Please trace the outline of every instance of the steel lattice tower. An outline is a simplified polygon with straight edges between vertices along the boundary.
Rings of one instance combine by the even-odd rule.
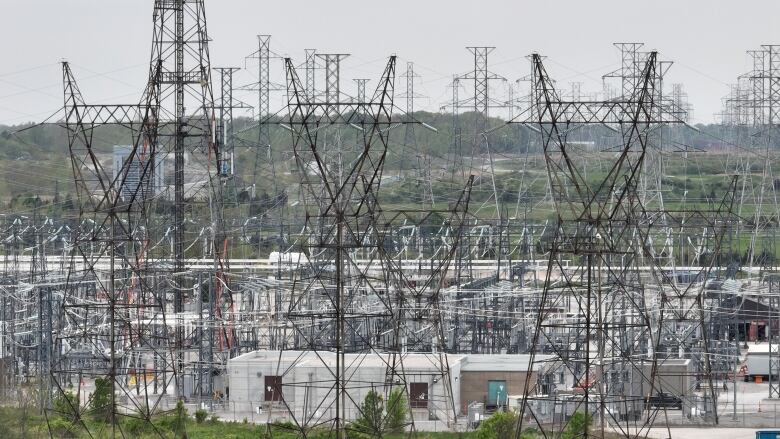
[[[323,60],[325,65],[325,102],[331,105],[335,105],[329,110],[325,110],[328,112],[337,111],[337,105],[340,101],[341,97],[340,85],[341,61],[349,56],[349,54],[316,54],[316,56]],[[309,65],[307,61],[307,67]]]
[[[257,112],[258,118],[258,135],[257,146],[255,152],[255,159],[253,177],[253,187],[256,187],[259,173],[261,159],[266,152],[270,160],[273,160],[270,150],[271,145],[268,116],[269,118],[270,98],[270,58],[271,54],[270,49],[270,35],[258,35],[258,50],[252,56],[256,57],[258,61],[258,80],[257,84],[258,96]]]
[[[317,59],[316,49],[305,49],[305,90],[306,94],[310,100],[314,100],[316,92],[316,57]]]
[[[219,73],[220,81],[219,120],[216,129],[216,139],[218,144],[223,145],[222,158],[219,164],[219,172],[224,177],[228,177],[233,176],[235,172],[234,168],[235,128],[233,122],[233,110],[236,108],[233,96],[234,89],[233,84],[233,77],[235,72],[241,69],[233,67],[221,67],[213,69]]]
[[[292,413],[297,433],[304,434],[310,426],[327,426],[338,437],[344,437],[349,428],[376,436],[375,426],[347,425],[347,413],[363,410],[355,392],[373,389],[386,397],[396,388],[409,396],[403,365],[407,339],[412,344],[413,331],[408,315],[413,311],[425,315],[424,339],[428,340],[429,360],[437,366],[434,382],[449,383],[449,372],[444,351],[439,295],[445,275],[461,235],[468,203],[470,183],[449,213],[441,212],[450,233],[445,253],[431,269],[430,277],[425,282],[408,280],[386,244],[395,224],[420,226],[430,214],[384,211],[379,204],[379,190],[389,141],[390,127],[394,125],[393,106],[395,74],[395,57],[391,57],[374,92],[363,101],[338,99],[335,93],[338,67],[333,65],[344,55],[331,56],[327,90],[323,99],[310,100],[291,60],[286,60],[289,115],[286,122],[291,128],[293,148],[301,182],[306,212],[305,231],[294,247],[308,258],[298,262],[286,317],[293,330],[291,345],[317,356],[312,359],[329,370],[329,380],[291,382],[286,386],[306,389],[311,407]],[[342,167],[342,156],[328,155],[327,131],[338,132],[342,126],[358,129],[361,141],[348,167]],[[381,380],[368,382],[355,377],[361,363],[368,359],[381,361],[387,371]],[[435,411],[450,421],[454,412],[451,389],[445,385],[435,402]],[[409,418],[407,431],[414,432],[413,420]],[[358,264],[359,255],[370,259]],[[354,355],[355,360],[347,361],[346,354]],[[317,319],[317,327],[310,325],[311,319]],[[419,309],[411,305],[424,303]],[[333,269],[321,270],[326,264]],[[419,346],[414,335],[414,348]]]
[[[680,325],[693,326],[687,334],[700,334],[705,339],[699,344],[691,345],[691,335],[680,335],[681,343],[698,350],[704,361],[698,373],[709,386],[707,412],[715,410],[705,311],[702,304],[704,294],[703,287],[678,287],[668,280],[668,274],[655,246],[647,244],[659,233],[653,229],[659,215],[670,215],[674,223],[695,229],[714,230],[714,247],[717,255],[733,205],[736,178],[720,205],[710,212],[663,212],[645,208],[639,189],[641,174],[653,126],[664,123],[678,123],[678,119],[656,109],[658,56],[652,51],[640,71],[636,87],[629,96],[600,102],[562,101],[538,54],[533,54],[533,116],[523,123],[535,123],[540,132],[557,216],[554,236],[549,243],[550,258],[531,348],[532,356],[551,351],[553,358],[535,360],[556,365],[574,375],[574,387],[578,391],[573,410],[583,410],[597,419],[602,435],[609,424],[620,436],[633,437],[652,425],[658,415],[650,410],[645,419],[633,415],[645,411],[644,397],[659,391],[662,386],[656,374],[669,355],[661,352],[661,334],[675,334]],[[606,176],[594,185],[587,182],[569,148],[566,131],[576,118],[578,124],[608,124],[621,127],[622,147]],[[551,389],[544,393],[538,388],[534,389],[527,374],[519,427],[530,420],[540,429],[545,422],[553,422],[556,434],[566,429],[565,416],[558,420],[546,410],[557,410],[565,404]],[[657,318],[647,302],[647,281],[635,268],[640,263],[651,263],[654,288],[660,288],[661,300]],[[701,267],[701,276],[706,279],[712,263]],[[564,266],[564,260],[579,260],[576,268]],[[571,312],[573,318],[563,317],[564,312]],[[569,302],[575,311],[567,311]],[[717,423],[716,411],[712,419]]]
[[[399,167],[402,177],[404,172],[408,154],[415,154],[415,161],[411,165],[414,172],[415,186],[420,190],[421,196],[420,202],[424,206],[433,206],[435,203],[432,187],[430,158],[426,151],[422,151],[418,144],[415,131],[414,104],[415,98],[424,97],[416,93],[414,84],[419,75],[414,72],[414,62],[407,62],[407,68],[402,77],[406,79],[406,91],[398,97],[405,98],[406,103],[405,110],[407,123],[405,129],[403,148]]]
[[[762,48],[766,53],[765,58],[766,66],[763,80],[766,80],[766,89],[768,93],[768,101],[767,105],[768,109],[768,125],[773,126],[780,123],[780,45],[763,45]]]
[[[107,379],[112,399],[108,408],[114,436],[118,434],[116,418],[132,413],[149,422],[173,382],[176,399],[183,398],[183,375],[195,373],[185,369],[185,361],[200,352],[201,359],[211,367],[223,363],[233,349],[235,338],[229,311],[233,304],[226,273],[227,240],[222,222],[222,181],[220,170],[223,162],[222,137],[214,131],[216,120],[203,0],[156,0],[154,7],[154,30],[148,82],[140,105],[86,105],[67,62],[62,66],[65,91],[65,118],[75,182],[78,190],[81,224],[95,224],[76,233],[72,258],[73,275],[69,279],[62,307],[76,305],[84,329],[77,340],[61,333],[55,344],[74,346],[94,344],[105,346],[104,358],[89,363],[66,354],[54,367],[55,389],[59,393],[71,374]],[[210,329],[218,333],[217,341],[209,342],[209,357],[203,357],[203,338],[185,328],[183,312],[193,281],[186,276],[184,246],[185,214],[193,204],[185,198],[186,165],[185,154],[204,163],[205,191],[209,192],[210,250],[214,262],[210,274],[214,307],[210,319],[219,321]],[[128,133],[130,152],[113,178],[96,159],[93,143],[94,129],[106,125],[119,125]],[[153,207],[165,202],[154,177],[160,171],[165,154],[173,155],[174,173],[171,220],[166,231],[152,215]],[[150,243],[166,239],[169,233],[172,251],[167,257],[150,253]],[[94,306],[83,299],[106,296]],[[133,375],[134,390],[130,386],[130,371],[149,371]],[[119,407],[118,395],[125,395],[123,406]],[[98,268],[102,264],[109,266],[105,272]]]
[[[756,126],[762,126],[765,122],[765,112],[763,107],[765,102],[764,93],[764,84],[765,82],[764,73],[766,54],[765,50],[752,50],[747,52],[752,59],[753,67],[749,80],[752,86],[752,90],[750,106],[752,109],[752,115],[753,121]]]
[[[468,47],[467,49],[474,55],[474,69],[469,79],[473,79],[473,87],[474,95],[473,108],[477,116],[475,134],[479,140],[487,128],[487,122],[489,115],[490,100],[489,97],[489,81],[492,79],[498,79],[499,77],[490,73],[488,69],[488,56],[496,47]]]

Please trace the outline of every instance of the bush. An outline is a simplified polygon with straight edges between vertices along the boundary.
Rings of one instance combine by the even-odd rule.
[[[368,392],[361,406],[361,415],[350,427],[350,436],[358,438],[371,437],[381,437],[390,433],[394,434],[403,433],[407,424],[409,405],[403,388],[395,388],[390,392],[386,406],[384,399],[374,389]]]
[[[159,425],[164,429],[173,432],[174,437],[179,437],[186,436],[186,423],[188,415],[188,412],[184,405],[183,401],[179,400],[177,403],[176,407],[171,414],[165,416],[159,421]]]
[[[524,430],[523,430],[521,434],[520,439],[534,439],[538,438],[542,436],[536,428],[531,427]]]
[[[516,430],[517,416],[512,412],[496,412],[489,418],[481,423],[476,433],[477,439],[514,439]]]
[[[290,431],[295,430],[298,428],[292,421],[276,421],[271,424],[271,428],[282,430],[286,430]]]
[[[366,396],[360,408],[361,413],[359,418],[351,425],[358,437],[361,435],[367,435],[373,437],[381,437],[383,430],[383,419],[384,403],[382,397],[375,391],[371,389]]]
[[[322,426],[318,426],[310,429],[306,433],[306,437],[309,439],[332,439],[333,435],[331,429],[327,427]]]
[[[112,401],[112,392],[113,392],[111,380],[106,378],[97,378],[95,381],[95,391],[93,392],[90,404],[90,408],[95,419],[101,421],[110,421],[113,412]]]
[[[59,418],[53,418],[48,422],[49,432],[52,437],[63,438],[73,438],[77,437],[76,431],[76,427],[72,421],[67,419]]]
[[[70,421],[74,421],[78,419],[79,415],[79,403],[78,399],[74,393],[70,391],[63,391],[53,399],[53,409],[56,414],[63,419]]]
[[[390,392],[388,400],[387,408],[386,431],[392,433],[402,433],[407,425],[407,417],[409,409],[407,399],[403,388],[396,388]]]
[[[202,409],[198,409],[195,413],[195,419],[197,424],[201,424],[206,420],[208,416],[208,412],[206,410]]]
[[[138,437],[145,433],[149,433],[153,431],[151,424],[146,420],[142,418],[134,417],[128,417],[124,423],[124,427],[125,431],[134,437]]]
[[[573,439],[583,437],[585,437],[592,421],[591,416],[586,413],[578,411],[572,417],[569,421],[568,425],[561,437],[564,439]]]

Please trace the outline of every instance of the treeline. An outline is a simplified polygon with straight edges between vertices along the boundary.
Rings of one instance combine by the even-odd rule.
[[[486,139],[476,135],[477,120],[474,113],[462,113],[456,116],[450,113],[416,112],[411,116],[397,115],[395,119],[411,123],[396,125],[390,132],[390,144],[385,166],[387,172],[399,171],[402,176],[406,170],[429,166],[436,172],[447,172],[460,163],[467,164],[470,157],[491,152],[496,160],[514,160],[529,152],[538,153],[543,149],[538,132],[522,125],[491,117],[487,123],[490,133]],[[70,162],[67,131],[57,124],[38,125],[24,124],[10,127],[0,126],[0,200],[11,208],[30,201],[13,200],[14,196],[37,196],[48,202],[58,191],[61,203],[72,190],[73,169]],[[240,179],[238,196],[253,203],[253,214],[260,214],[280,201],[273,199],[296,183],[299,179],[290,173],[297,169],[294,162],[292,135],[283,125],[284,117],[269,120],[270,147],[259,144],[256,121],[239,117],[234,123],[235,139],[235,170]],[[698,125],[695,129],[681,125],[676,125],[654,132],[668,148],[681,151],[716,151],[736,145],[740,148],[778,148],[776,136],[755,136],[755,129],[727,127],[715,125]],[[599,150],[621,143],[620,134],[599,126],[570,127],[566,131],[567,141],[584,150]],[[132,138],[126,129],[118,126],[106,126],[95,130],[93,137],[94,146],[109,173],[111,146],[132,143]],[[345,155],[359,154],[362,132],[348,125],[343,127],[338,138]],[[519,175],[514,172],[499,179],[498,183],[506,197],[514,199]],[[252,197],[247,188],[253,184],[257,197]],[[409,184],[407,193],[419,192],[418,188]],[[325,136],[331,147],[337,136]],[[399,192],[397,201],[401,202],[404,194]],[[266,191],[269,199],[261,199]],[[515,172],[518,166],[509,167]],[[534,190],[543,191],[543,186]]]
[[[474,113],[461,113],[456,117],[449,113],[416,112],[410,117],[398,115],[396,120],[410,122],[415,135],[416,145],[407,144],[406,126],[401,125],[391,131],[390,146],[392,153],[400,154],[412,147],[418,148],[422,152],[436,157],[451,154],[471,155],[475,141],[484,142],[482,136],[475,136],[477,121]],[[10,127],[0,125],[0,160],[45,160],[57,157],[68,158],[68,142],[66,129],[56,124],[36,125],[29,123]],[[697,125],[696,129],[679,125],[669,129],[666,134],[666,139],[681,148],[700,149],[722,148],[736,142],[743,146],[755,141],[755,129],[727,127],[714,125]],[[498,118],[490,118],[487,124],[489,129],[488,144],[491,151],[498,153],[523,153],[527,151],[538,151],[540,147],[539,136],[536,132],[520,124],[510,123]],[[127,130],[118,126],[106,126],[95,130],[93,141],[97,152],[109,153],[113,145],[132,143]],[[272,144],[271,157],[281,159],[290,158],[291,138],[289,131],[279,124],[284,122],[283,118],[269,119],[269,130]],[[237,118],[235,124],[237,150],[253,149],[257,145],[258,133],[255,120]],[[602,127],[594,126],[574,129],[568,128],[568,142],[600,142],[617,137],[615,133]],[[358,131],[346,125],[340,140],[345,146],[358,141]],[[772,147],[779,146],[776,139],[771,138]]]

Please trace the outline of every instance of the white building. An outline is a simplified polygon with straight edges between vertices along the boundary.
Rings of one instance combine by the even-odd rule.
[[[287,413],[292,412],[298,421],[312,425],[335,417],[335,388],[336,354],[328,351],[256,351],[228,360],[229,400],[237,411],[266,411],[278,412],[277,420],[287,418]],[[386,395],[390,389],[401,383],[400,377],[387,372],[394,369],[388,366],[395,361],[397,374],[401,374],[400,359],[403,364],[403,375],[409,387],[409,401],[415,420],[446,420],[448,416],[452,419],[453,403],[456,410],[460,405],[459,389],[455,386],[448,388],[449,380],[442,379],[440,356],[436,354],[405,354],[402,358],[388,354],[367,353],[363,354],[345,354],[344,374],[346,378],[344,386],[346,393],[344,413],[348,420],[355,420],[360,414],[359,408],[369,391],[374,390],[381,395]],[[460,376],[460,356],[447,356],[451,376]]]
[[[345,384],[344,413],[348,421],[356,419],[360,414],[359,408],[369,391],[373,390],[384,396],[405,381],[411,411],[418,429],[443,428],[457,416],[465,415],[469,403],[485,401],[487,405],[506,405],[508,393],[523,394],[530,355],[466,355],[415,353],[396,355],[374,353],[344,354],[344,374],[347,378]],[[335,418],[335,387],[336,353],[327,351],[255,351],[228,360],[228,392],[231,409],[241,412],[263,412],[271,421],[289,419],[291,412],[299,424],[315,425]],[[534,367],[531,385],[535,384],[538,362]]]

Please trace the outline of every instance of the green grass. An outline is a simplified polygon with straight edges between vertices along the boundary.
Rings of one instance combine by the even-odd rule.
[[[87,438],[102,439],[117,437],[129,437],[141,439],[177,439],[185,437],[189,439],[253,439],[264,438],[293,439],[301,436],[284,425],[271,426],[270,436],[266,425],[238,422],[228,422],[220,420],[207,420],[198,424],[192,416],[188,416],[183,428],[177,432],[175,426],[175,418],[173,414],[157,416],[151,424],[129,416],[121,417],[116,426],[86,418],[81,422],[70,422],[54,414],[46,416],[38,414],[34,409],[25,410],[18,408],[0,407],[0,439],[25,439],[64,438],[83,439]],[[415,437],[430,439],[473,439],[476,433],[455,433],[445,432],[431,433],[415,433]],[[309,432],[308,436],[318,439],[327,439],[336,435],[322,429]],[[402,434],[384,436],[389,439],[402,439],[409,436]]]

